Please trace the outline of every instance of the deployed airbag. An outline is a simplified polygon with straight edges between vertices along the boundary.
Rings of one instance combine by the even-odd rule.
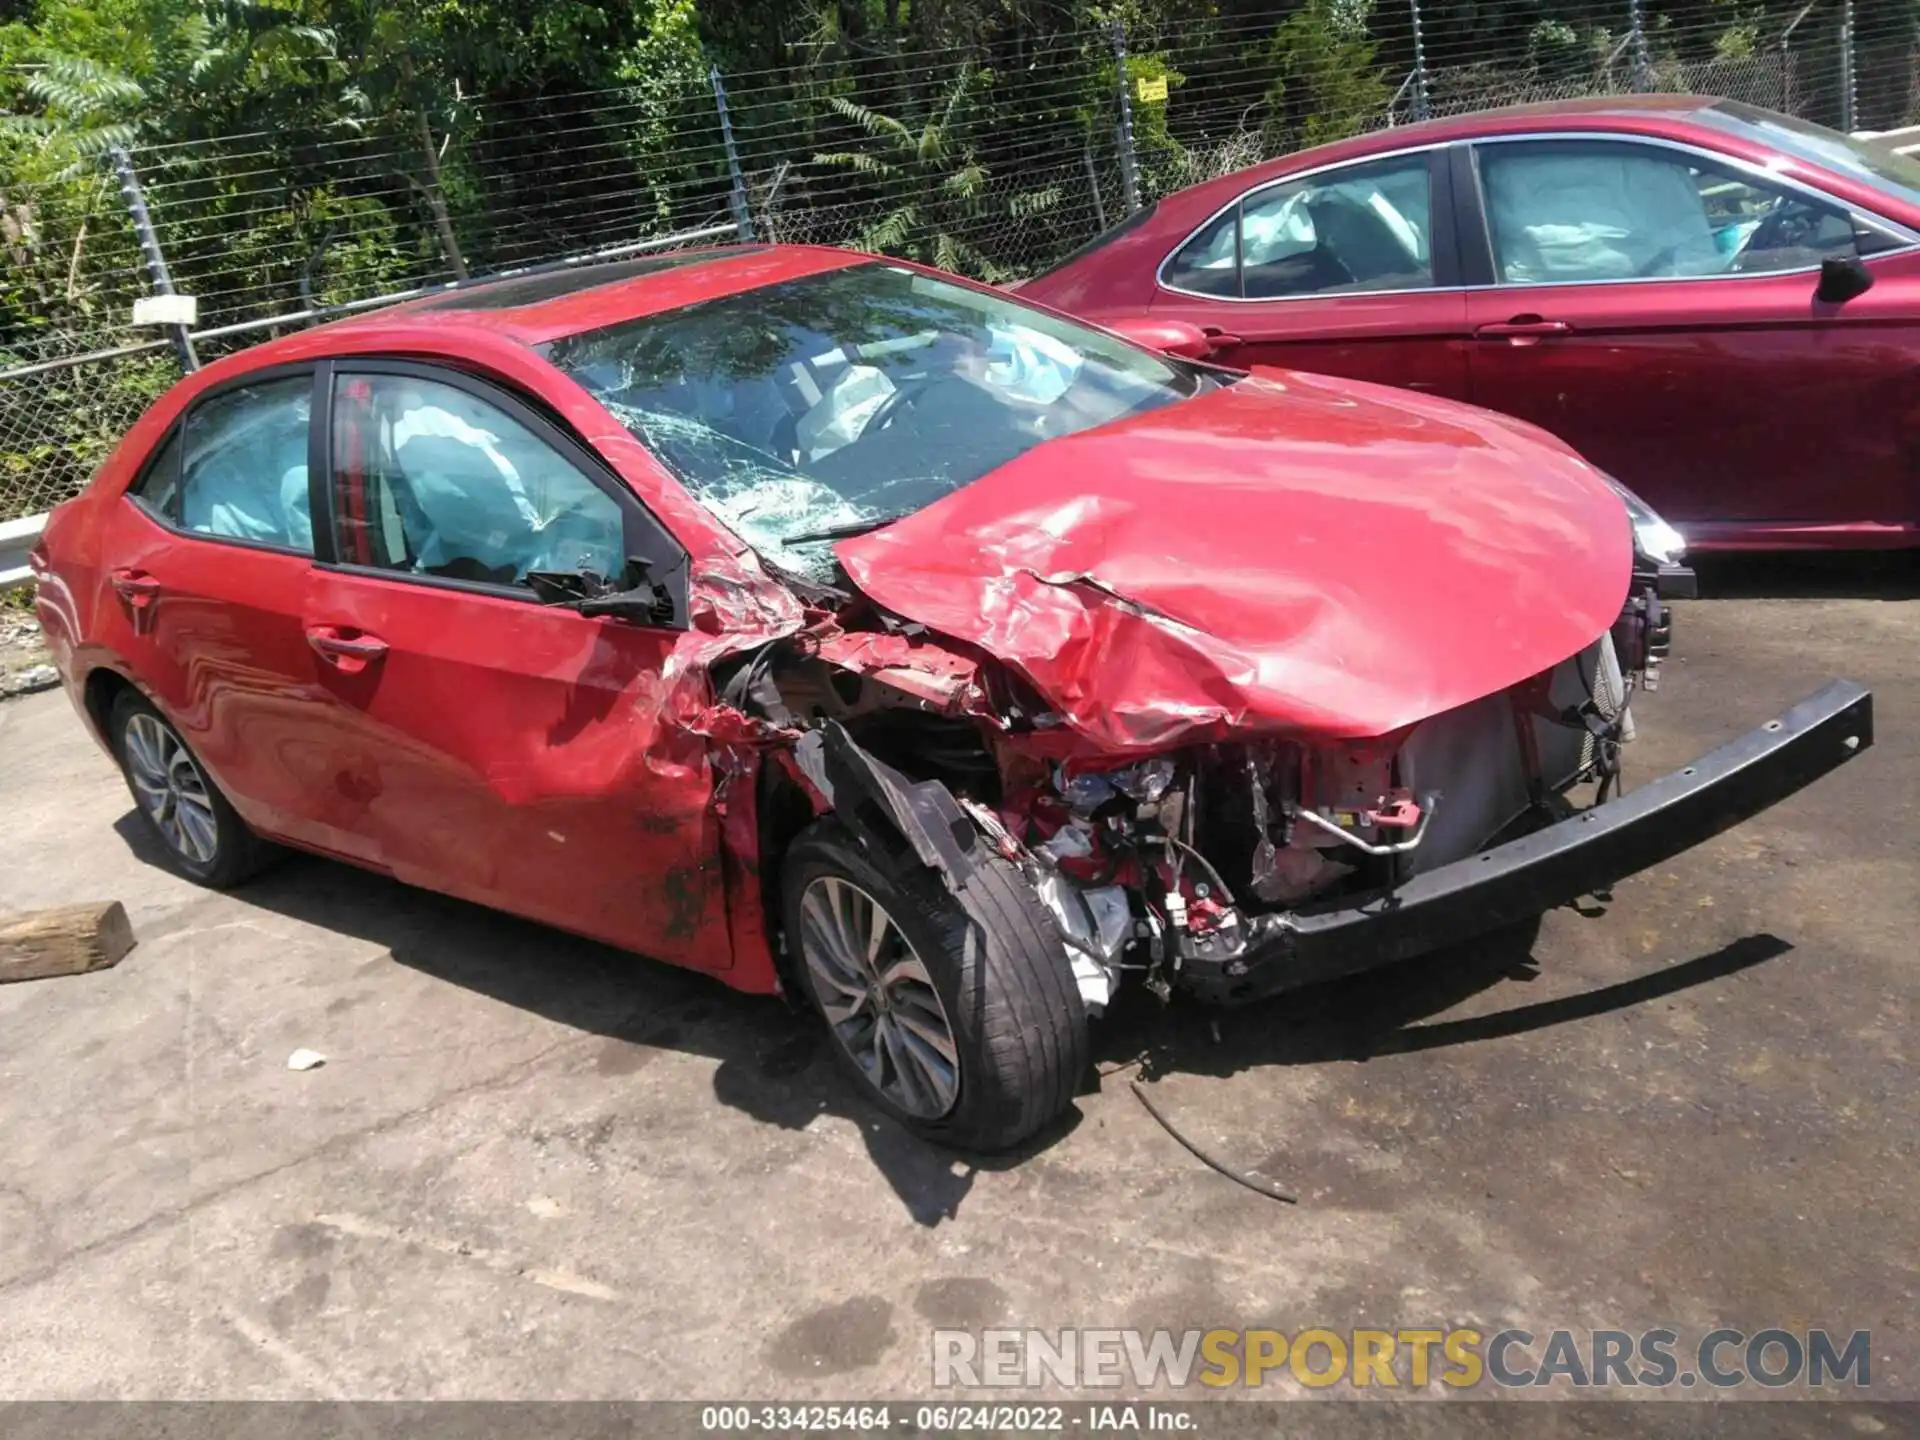
[[[1664,157],[1612,148],[1591,153],[1571,153],[1557,149],[1535,152],[1524,147],[1489,146],[1483,165],[1491,224],[1502,277],[1506,282],[1575,283],[1612,279],[1716,274],[1727,268],[1700,193],[1684,166]]]

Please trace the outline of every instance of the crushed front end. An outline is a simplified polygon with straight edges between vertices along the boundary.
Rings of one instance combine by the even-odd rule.
[[[1393,744],[1320,746],[1275,742],[1203,746],[1113,770],[1060,768],[1016,800],[1008,831],[1024,838],[1042,893],[1068,934],[1085,998],[1097,1005],[1132,970],[1163,996],[1178,987],[1211,1002],[1234,1003],[1396,962],[1524,920],[1657,864],[1766,808],[1859,753],[1872,741],[1872,696],[1851,682],[1834,682],[1772,721],[1681,770],[1620,794],[1617,750],[1629,712],[1596,713],[1584,702],[1548,713],[1542,704],[1595,657],[1584,656],[1535,683],[1427,721]]]
[[[1761,728],[1676,773],[1624,792],[1621,754],[1634,737],[1633,697],[1654,685],[1672,633],[1663,597],[1691,577],[1652,565],[1639,570],[1616,622],[1577,653],[1530,678],[1374,738],[1331,739],[1254,727],[1146,754],[1090,747],[1018,674],[991,657],[880,612],[847,615],[772,649],[733,677],[732,701],[771,717],[793,744],[782,761],[819,809],[833,808],[883,846],[909,847],[953,885],[966,884],[969,851],[986,845],[1020,866],[1061,931],[1084,1004],[1096,1014],[1129,979],[1167,997],[1177,990],[1229,1004],[1402,960],[1541,913],[1654,865],[1773,804],[1861,751],[1872,742],[1871,695],[1837,681]]]

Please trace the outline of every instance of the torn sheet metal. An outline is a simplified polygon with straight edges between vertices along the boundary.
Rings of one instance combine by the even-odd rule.
[[[970,712],[979,708],[978,663],[934,642],[891,633],[833,631],[820,634],[815,649],[820,658],[884,684],[922,703],[928,708],[948,713]]]
[[[1257,379],[1040,447],[901,521],[835,547],[848,576],[880,605],[985,650],[1022,672],[1092,748],[1122,753],[1258,732],[1345,738],[1380,737],[1534,675],[1586,646],[1615,620],[1632,565],[1620,501],[1585,463],[1548,437],[1452,402],[1289,374],[1283,381]]]

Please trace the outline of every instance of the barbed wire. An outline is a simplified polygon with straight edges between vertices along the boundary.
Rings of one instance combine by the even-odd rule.
[[[1002,280],[1043,269],[1128,213],[1128,160],[1119,126],[1119,87],[1130,87],[1133,174],[1142,202],[1326,139],[1438,115],[1638,89],[1721,95],[1831,124],[1843,119],[1842,49],[1830,24],[1784,33],[1712,23],[1650,26],[1633,42],[1626,0],[1612,25],[1427,33],[1416,51],[1410,10],[1336,28],[1304,47],[1288,29],[1304,11],[1211,18],[1127,33],[1124,72],[1110,25],[1066,27],[1018,45],[984,43],[964,50],[802,54],[791,66],[724,75],[727,148],[717,94],[705,75],[687,75],[677,90],[621,87],[510,101],[463,101],[438,113],[301,133],[262,131],[138,146],[130,156],[176,288],[196,298],[200,330],[267,324],[202,344],[203,357],[240,347],[339,307],[475,275],[731,223],[736,197],[760,239],[886,249]],[[170,350],[130,324],[132,302],[151,288],[138,243],[109,176],[84,174],[0,185],[0,519],[40,510],[74,492],[121,429],[179,373]],[[1874,78],[1860,123],[1883,127],[1920,117],[1912,24],[1886,9],[1855,19],[1851,73]],[[32,368],[98,351],[116,352],[79,364]]]

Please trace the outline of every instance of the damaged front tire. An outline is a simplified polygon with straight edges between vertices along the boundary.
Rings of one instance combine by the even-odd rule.
[[[783,863],[783,921],[794,972],[833,1036],[836,1059],[871,1099],[907,1127],[935,1142],[981,1151],[1005,1150],[1030,1137],[1067,1108],[1088,1063],[1087,1019],[1058,930],[1018,870],[997,856],[984,858],[957,893],[912,858],[882,855],[863,845],[839,820],[820,819],[793,843]]]

